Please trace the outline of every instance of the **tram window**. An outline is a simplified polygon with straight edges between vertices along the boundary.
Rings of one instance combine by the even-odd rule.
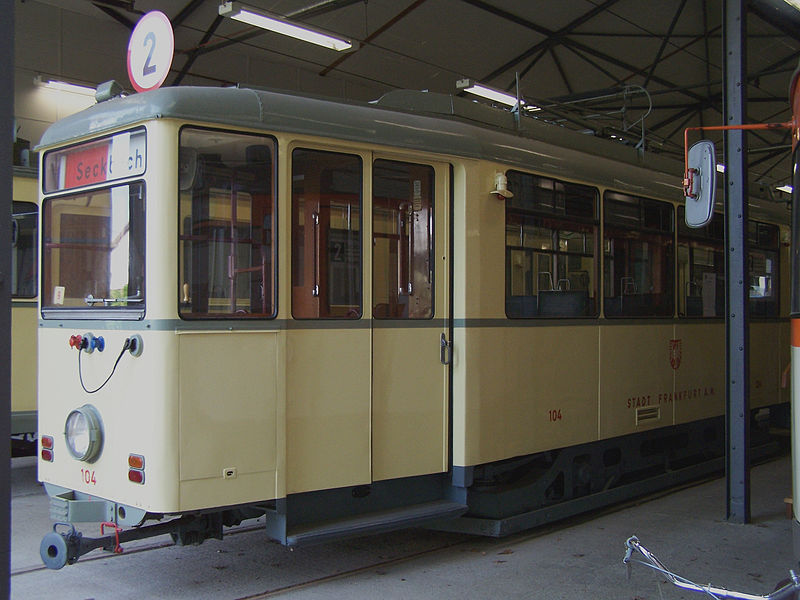
[[[608,317],[643,316],[672,316],[674,301],[674,269],[673,246],[674,212],[671,204],[614,192],[606,192],[604,199],[604,313]]]
[[[376,160],[373,166],[373,317],[378,318],[401,318],[424,319],[433,317],[433,220],[434,170],[429,166],[386,160]]]
[[[362,315],[362,247],[361,214],[362,172],[361,158],[355,155],[308,149],[295,149],[292,154],[292,316],[298,319],[359,319]]]
[[[560,181],[510,170],[507,174],[509,190],[515,195],[506,201],[506,315],[511,318],[581,317],[598,315],[597,287],[598,194],[595,188]]]
[[[677,249],[678,267],[678,312],[681,317],[720,317],[724,316],[725,292],[724,237],[723,214],[714,214],[709,224],[701,228],[690,228],[685,223],[685,207],[678,206],[678,245]]]
[[[144,316],[145,300],[145,208],[144,187],[143,183],[131,183],[54,198],[45,199],[43,206],[43,275],[42,305],[44,318],[64,309],[101,314],[106,310],[135,313],[136,319]]]
[[[37,293],[37,231],[38,207],[34,203],[13,201],[12,218],[12,282],[11,289],[13,298],[34,298]]]
[[[778,262],[779,250],[779,232],[777,226],[754,221],[750,221],[748,225],[748,243],[749,247],[747,267],[750,284],[749,293],[749,306],[750,316],[757,317],[777,317],[779,313],[779,292],[778,288],[779,274]]]
[[[272,318],[276,316],[275,287],[275,203],[274,199],[275,141],[267,137],[186,127],[180,132],[179,286],[178,293],[180,317],[208,319],[231,318]]]

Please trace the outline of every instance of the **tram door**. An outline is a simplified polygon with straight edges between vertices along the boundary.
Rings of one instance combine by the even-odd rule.
[[[442,341],[448,342],[449,333],[448,200],[449,170],[446,165],[428,164],[375,157],[372,166],[372,475],[373,481],[446,471],[448,459],[448,375],[449,347],[442,348]]]

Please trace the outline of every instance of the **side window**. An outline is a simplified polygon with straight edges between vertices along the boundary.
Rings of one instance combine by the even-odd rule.
[[[779,231],[777,226],[754,221],[750,221],[748,225],[748,241],[749,249],[748,253],[747,266],[750,283],[749,296],[749,306],[750,316],[757,317],[777,317],[779,313],[779,291],[778,287],[779,275],[778,261],[779,251]]]
[[[433,218],[434,170],[430,166],[385,160],[376,160],[373,167],[373,317],[380,319],[426,319],[433,317]]]
[[[714,214],[710,223],[702,228],[690,228],[685,223],[685,207],[678,206],[678,245],[677,249],[678,277],[678,315],[685,317],[724,317],[725,293],[724,236],[724,218],[722,214]]]
[[[274,231],[276,204],[274,198],[275,141],[267,137],[187,127],[180,132],[179,179],[179,313],[182,318],[269,318],[276,316],[275,284],[275,255],[276,243]]]
[[[606,192],[604,199],[604,313],[608,317],[653,316],[672,316],[674,300],[674,246],[673,242],[674,222],[674,210],[671,204],[614,192]]]
[[[14,201],[12,213],[12,277],[11,292],[13,298],[34,298],[37,293],[37,226],[38,208],[35,203]]]
[[[598,194],[593,187],[567,183],[510,170],[507,174],[509,189],[514,195],[506,200],[506,314],[510,318],[584,317],[598,315],[597,286]]]
[[[359,319],[362,315],[362,233],[361,222],[362,162],[360,156],[317,150],[297,149],[292,152],[292,316],[298,319]]]

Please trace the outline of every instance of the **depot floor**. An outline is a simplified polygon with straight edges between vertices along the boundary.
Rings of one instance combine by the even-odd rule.
[[[793,566],[790,519],[786,515],[784,499],[791,495],[791,459],[787,456],[752,468],[751,524],[741,525],[725,522],[725,482],[723,478],[499,540],[416,529],[292,549],[269,542],[261,529],[253,528],[195,547],[174,547],[166,539],[149,540],[116,557],[98,551],[59,571],[42,570],[37,551],[42,535],[51,529],[46,498],[35,479],[35,463],[30,459],[14,459],[12,466],[12,599],[44,597],[86,599],[201,598],[252,600],[265,597],[374,599],[415,598],[480,598],[665,600],[708,596],[680,590],[665,582],[664,577],[640,565],[634,565],[629,581],[622,563],[627,538],[634,535],[676,573],[700,583],[758,595],[769,593]]]

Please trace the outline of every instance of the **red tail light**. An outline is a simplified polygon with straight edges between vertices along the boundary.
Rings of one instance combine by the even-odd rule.
[[[54,447],[54,438],[51,436],[42,435],[40,439],[40,443],[41,451],[40,455],[42,460],[48,462],[52,462],[54,458],[53,445]]]
[[[128,461],[129,468],[128,475],[129,481],[139,484],[144,484],[145,478],[144,468],[145,466],[145,460],[144,456],[135,454],[129,454]]]
[[[139,484],[143,484],[145,476],[143,471],[135,469],[129,469],[128,473],[128,477],[129,481]]]

